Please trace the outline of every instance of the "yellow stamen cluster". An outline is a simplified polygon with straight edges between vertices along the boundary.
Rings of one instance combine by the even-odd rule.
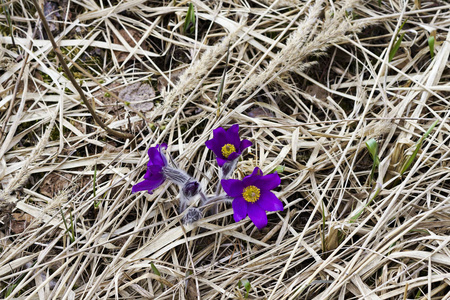
[[[236,152],[236,147],[235,149],[234,145],[230,144],[225,144],[222,148],[221,150],[222,154],[225,158],[228,158],[229,155],[235,152]]]
[[[260,198],[260,189],[255,186],[251,185],[243,189],[243,197],[247,202],[254,203]]]

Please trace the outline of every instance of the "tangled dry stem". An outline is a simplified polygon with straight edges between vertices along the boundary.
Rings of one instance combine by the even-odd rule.
[[[96,125],[67,79],[59,71],[48,40],[30,35],[37,23],[28,0],[9,2],[15,44],[9,35],[1,35],[0,122],[3,126],[0,162],[1,203],[0,228],[0,297],[7,299],[243,299],[247,292],[238,282],[250,281],[249,299],[450,299],[450,243],[449,102],[450,5],[444,1],[421,1],[419,8],[413,1],[336,1],[194,1],[196,22],[194,34],[182,33],[188,4],[169,1],[126,1],[100,5],[93,1],[68,2],[54,23],[59,29],[55,38],[66,55],[92,75],[83,77],[81,86],[87,97],[95,99],[94,110],[110,128],[131,133],[138,142],[119,141]],[[284,202],[285,211],[269,214],[269,225],[259,232],[248,219],[235,224],[230,205],[220,206],[217,214],[207,215],[192,225],[182,226],[183,214],[178,214],[178,188],[165,183],[153,194],[131,194],[131,186],[141,179],[146,163],[146,148],[164,141],[177,164],[200,182],[209,195],[213,195],[219,172],[204,144],[214,128],[240,123],[241,135],[254,143],[238,166],[234,178],[242,178],[258,166],[266,173],[284,165],[278,197]],[[126,84],[147,79],[158,92],[153,111],[137,113],[105,95],[104,88],[116,93]],[[378,141],[380,163],[371,181],[372,160],[364,143],[373,137]],[[408,170],[401,176],[400,171],[416,148],[416,144],[436,119],[439,124],[431,131]],[[407,17],[402,44],[391,62],[387,57],[398,38],[397,31]],[[13,95],[22,66],[27,66],[15,102]],[[435,57],[431,60],[428,37],[435,36]],[[224,102],[216,101],[222,82]],[[7,28],[6,16],[0,16],[0,26]],[[28,58],[27,64],[13,63]],[[129,38],[138,31],[140,38]],[[117,53],[126,53],[122,61]]]

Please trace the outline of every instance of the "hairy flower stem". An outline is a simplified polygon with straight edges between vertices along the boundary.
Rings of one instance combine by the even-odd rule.
[[[220,203],[221,202],[230,202],[233,198],[229,196],[226,194],[221,194],[221,195],[209,197],[202,203],[202,207],[206,207],[207,205]]]
[[[198,181],[180,169],[167,166],[162,168],[162,172],[165,178],[178,185],[180,189],[179,197],[180,201],[179,212],[181,213],[185,211],[191,204],[196,202],[200,198],[201,203],[205,202],[207,198],[206,198]]]
[[[65,62],[61,51],[56,43],[52,34],[45,16],[38,3],[37,0],[32,0],[33,3],[38,13],[45,30],[52,45],[54,51],[65,73],[79,94],[82,100],[88,109],[97,124],[103,129],[110,134],[114,135],[116,137],[126,139],[132,139],[135,137],[130,134],[116,131],[110,128],[99,118],[94,109],[90,103],[87,99],[83,91]]]

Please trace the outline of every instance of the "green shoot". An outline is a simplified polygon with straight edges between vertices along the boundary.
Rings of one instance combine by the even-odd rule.
[[[249,281],[250,280],[244,279],[243,280],[239,280],[238,285],[238,286],[240,289],[243,285],[246,291],[246,293],[244,297],[244,298],[248,298],[250,289],[251,289],[251,285]]]
[[[154,274],[161,277],[161,273],[159,271],[153,263],[151,263],[151,267]],[[161,283],[161,289],[164,290],[164,285],[161,281],[160,285]]]
[[[4,0],[2,0],[3,12],[5,13],[6,19],[8,25],[9,31],[11,38],[13,46],[16,47],[15,41],[14,39],[12,22],[8,3],[5,3]]]
[[[436,120],[431,126],[424,134],[416,144],[415,149],[411,156],[409,158],[405,163],[402,168],[400,172],[400,175],[403,176],[403,175],[410,166],[416,157],[424,141],[428,136],[434,128],[438,123],[438,120]]]
[[[190,3],[189,6],[186,16],[186,17],[183,29],[183,33],[186,35],[188,33],[188,29],[190,34],[193,34],[195,30],[195,20],[196,22],[194,7],[192,3]]]
[[[325,253],[326,251],[325,234],[326,219],[325,214],[324,202],[323,201],[321,202],[322,208],[322,241],[322,252]]]
[[[370,175],[370,180],[372,181],[373,179],[375,170],[378,166],[380,162],[378,155],[378,145],[377,141],[373,138],[366,142],[366,146],[373,161],[372,169]]]
[[[285,166],[283,165],[279,165],[273,169],[270,173],[275,173],[275,172],[279,174],[284,172],[285,168]]]
[[[71,242],[72,244],[75,240],[75,235],[73,221],[72,214],[70,210],[70,228],[67,223],[63,212],[62,211],[61,207],[60,206],[60,211],[63,221],[66,231],[68,234]]]
[[[377,188],[373,196],[372,197],[364,207],[362,207],[360,211],[356,213],[353,217],[350,218],[350,223],[355,223],[357,220],[361,215],[364,212],[365,208],[369,206],[372,202],[378,195],[380,192],[382,188],[381,184],[377,184]]]
[[[397,52],[400,47],[402,40],[405,34],[406,33],[401,34],[401,36],[399,36],[399,32],[400,32],[407,21],[407,18],[402,24],[396,34],[397,39],[389,53],[389,62],[391,62]]]
[[[223,91],[226,75],[228,68],[230,48],[230,45],[228,45],[227,54],[226,64],[224,69],[220,85],[217,97],[217,117],[219,116],[220,112],[220,104],[222,100],[223,96]]]
[[[95,164],[94,169],[93,185],[93,196],[96,197],[96,184],[97,168],[97,164]]]
[[[435,44],[436,30],[432,31],[429,38],[428,39],[428,43],[430,51],[430,55],[433,60],[434,56],[434,50]]]
[[[93,193],[94,199],[96,196],[96,191],[97,183],[96,185],[97,173],[97,162],[94,167],[94,171],[93,184]],[[95,201],[94,204],[94,208],[97,209],[100,204],[100,201]]]
[[[9,285],[8,286],[5,292],[5,298],[9,297],[24,278],[26,275],[26,273],[24,273],[18,277],[13,284]],[[32,265],[33,266],[37,263],[35,262],[33,262]]]

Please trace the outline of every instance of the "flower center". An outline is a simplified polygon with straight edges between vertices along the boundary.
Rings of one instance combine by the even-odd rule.
[[[228,158],[230,154],[234,153],[235,151],[236,153],[236,147],[235,149],[234,145],[230,144],[225,144],[222,148],[221,150],[222,154],[225,158]]]
[[[260,189],[252,185],[247,187],[243,190],[243,197],[247,202],[254,203],[260,198]]]

